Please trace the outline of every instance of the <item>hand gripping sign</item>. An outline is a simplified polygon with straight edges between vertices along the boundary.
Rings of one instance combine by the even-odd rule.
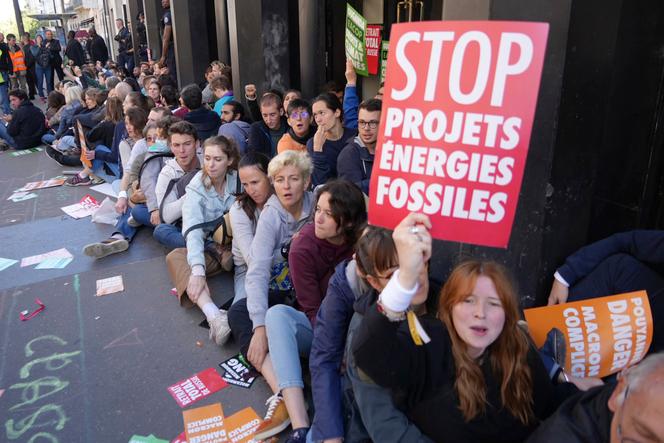
[[[521,22],[441,22],[396,23],[391,29],[384,100],[370,190],[369,220],[373,224],[393,229],[410,211],[430,215],[433,224],[432,235],[439,239],[497,247],[507,247],[515,213],[526,160],[547,40],[548,24]]]
[[[612,374],[637,363],[644,358],[652,341],[653,325],[649,301],[645,291],[634,292],[550,306],[528,309],[524,311],[530,335],[537,346],[542,347],[549,331],[555,327],[564,333],[567,348],[565,367],[568,373],[577,377],[602,377]]]

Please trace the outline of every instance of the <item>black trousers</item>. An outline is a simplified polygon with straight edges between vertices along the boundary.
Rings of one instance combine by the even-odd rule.
[[[654,353],[664,350],[664,278],[645,264],[630,255],[621,253],[610,256],[603,261],[589,274],[569,289],[568,301],[576,301],[603,296],[642,290],[647,290],[653,321],[653,340],[648,353]]]
[[[33,66],[27,69],[26,80],[27,83],[29,88],[29,98],[33,100],[37,93],[36,88],[36,76],[35,67]]]

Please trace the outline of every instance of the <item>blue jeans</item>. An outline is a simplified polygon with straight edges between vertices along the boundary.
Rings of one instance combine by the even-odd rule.
[[[121,233],[128,241],[131,241],[139,228],[131,226],[127,222],[130,216],[132,216],[134,220],[138,222],[142,225],[151,227],[153,226],[150,221],[150,213],[145,204],[138,204],[121,215],[116,224],[117,232]]]
[[[62,136],[56,149],[64,153],[73,149],[76,148],[76,144],[75,137],[70,135],[64,135],[66,136]]]
[[[9,88],[9,73],[6,71],[0,71],[0,75],[4,80],[0,85],[0,104],[5,115],[11,114],[11,109],[9,101],[9,94],[8,96]]]
[[[174,225],[163,223],[155,227],[153,234],[154,239],[163,245],[170,249],[186,248],[186,242],[182,234],[181,229]]]
[[[110,183],[119,178],[120,178],[120,168],[118,163],[107,162],[103,160],[96,158],[92,160],[92,166],[91,170],[99,177]],[[111,149],[103,145],[99,145],[95,148],[95,152],[102,152],[111,153]],[[112,176],[107,173],[104,167],[105,166],[108,168],[112,174]]]
[[[9,135],[7,128],[4,124],[0,122],[0,139],[1,139],[7,142],[12,148],[16,148],[16,144],[15,141],[11,135]]]
[[[47,94],[53,91],[51,86],[53,73],[50,67],[45,68],[40,66],[39,63],[35,65],[36,84],[36,88],[38,93],[40,97],[45,97],[44,88],[44,80],[46,84]]]
[[[313,336],[313,327],[305,314],[287,305],[277,305],[268,309],[265,319],[265,323],[270,355],[280,390],[291,387],[297,387],[304,388],[300,358],[300,356],[309,357]]]

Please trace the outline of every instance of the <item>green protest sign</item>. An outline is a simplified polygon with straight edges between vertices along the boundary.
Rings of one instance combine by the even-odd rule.
[[[389,45],[389,41],[384,40],[381,44],[380,65],[380,82],[383,83],[385,82],[385,76],[387,65],[387,61]]]
[[[345,49],[346,57],[351,60],[356,71],[359,75],[368,76],[367,58],[365,40],[367,24],[367,20],[349,4],[347,4],[346,28],[345,33]]]

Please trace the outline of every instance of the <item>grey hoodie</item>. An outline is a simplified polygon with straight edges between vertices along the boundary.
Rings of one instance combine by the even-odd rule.
[[[247,307],[254,329],[265,325],[265,315],[268,308],[268,290],[273,265],[286,260],[281,253],[282,245],[290,240],[293,235],[309,218],[314,200],[313,193],[305,192],[303,198],[303,205],[300,220],[295,220],[291,214],[281,205],[277,195],[272,195],[265,204],[257,225],[256,232],[249,252],[248,269],[245,284],[247,295]]]
[[[235,141],[241,156],[246,153],[248,144],[248,139],[251,125],[248,123],[240,120],[236,120],[229,123],[225,123],[220,126],[218,133],[218,135],[222,135]]]

